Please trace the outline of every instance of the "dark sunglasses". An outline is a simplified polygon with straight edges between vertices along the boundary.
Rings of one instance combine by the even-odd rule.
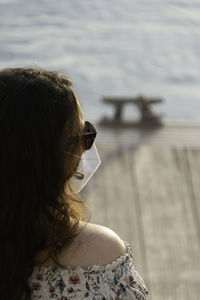
[[[85,125],[84,132],[82,135],[82,138],[83,146],[85,150],[89,150],[92,146],[96,137],[97,133],[97,132],[93,124],[88,121],[85,121]]]
[[[84,150],[89,150],[92,146],[96,137],[97,133],[97,132],[93,124],[88,121],[85,121],[84,133],[81,136],[81,140]],[[70,138],[71,143],[72,142],[78,142],[80,139],[77,137],[74,136]]]

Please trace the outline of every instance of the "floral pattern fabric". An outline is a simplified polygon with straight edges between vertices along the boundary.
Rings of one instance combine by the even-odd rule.
[[[45,300],[49,299],[64,300],[78,299],[95,300],[123,300],[146,300],[148,292],[144,282],[137,271],[136,271],[132,261],[132,250],[129,244],[125,242],[127,248],[127,252],[110,264],[104,265],[92,265],[85,269],[78,267],[75,268],[69,267],[62,268],[58,266],[51,266],[43,267],[35,266],[32,274],[29,279],[29,283],[32,293],[32,300],[40,299]]]

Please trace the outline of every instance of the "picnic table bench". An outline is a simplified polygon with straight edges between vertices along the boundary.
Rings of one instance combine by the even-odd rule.
[[[162,103],[164,99],[156,98],[147,98],[143,96],[138,96],[134,98],[124,98],[120,97],[116,98],[110,97],[105,97],[103,100],[104,103],[113,105],[115,110],[113,118],[109,119],[105,116],[99,123],[99,124],[104,126],[113,125],[117,125],[121,126],[124,125],[139,126],[154,125],[158,126],[162,125],[162,123],[161,119],[163,115],[164,114],[156,114],[153,110],[152,106],[153,104]],[[124,118],[123,117],[123,110],[126,104],[130,104],[130,103],[137,107],[139,111],[140,115],[140,120],[136,122],[135,121],[131,122],[125,122]]]

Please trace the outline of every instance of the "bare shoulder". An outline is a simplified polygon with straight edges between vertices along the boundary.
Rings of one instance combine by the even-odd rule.
[[[96,248],[96,252],[98,249],[102,252],[103,251],[108,254],[116,256],[116,257],[125,253],[126,252],[126,248],[124,243],[121,239],[114,231],[107,227],[101,225],[88,223],[84,231],[82,232],[84,240],[88,240],[89,244],[88,246],[91,246],[88,248]]]
[[[126,247],[124,243],[118,235],[114,231],[107,227],[100,225],[89,223],[83,227],[83,229],[78,236],[66,253],[64,253],[61,263],[68,265],[86,267],[90,265],[99,264],[105,265],[111,263],[122,255],[126,253]]]

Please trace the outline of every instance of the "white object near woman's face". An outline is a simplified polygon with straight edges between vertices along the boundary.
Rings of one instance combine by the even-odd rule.
[[[79,193],[91,178],[96,171],[99,166],[101,162],[95,143],[94,142],[92,146],[90,149],[83,152],[82,156],[78,156],[72,153],[68,153],[80,159],[79,164],[76,170],[76,172],[83,174],[83,178],[80,179],[74,176],[70,177],[69,184],[71,188],[72,188],[74,192]],[[70,193],[69,189],[67,187],[67,193]]]

